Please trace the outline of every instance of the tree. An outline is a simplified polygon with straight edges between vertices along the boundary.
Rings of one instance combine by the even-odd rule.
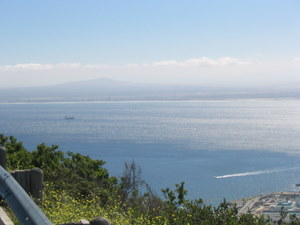
[[[8,137],[3,136],[1,133],[0,137],[1,141],[1,145],[5,147],[7,151],[7,166],[8,170],[25,169],[29,169],[34,167],[32,164],[32,156],[30,152],[24,147],[22,142],[18,142],[16,138],[12,136]]]
[[[122,176],[120,185],[122,202],[124,202],[130,198],[132,199],[138,197],[140,193],[140,189],[144,187],[148,190],[150,191],[150,189],[148,185],[142,178],[142,171],[140,167],[136,165],[135,161],[131,161],[133,162],[125,162],[124,164],[124,168]]]
[[[47,146],[43,143],[38,145],[36,150],[32,151],[32,157],[33,155],[32,164],[36,167],[40,168],[45,172],[43,173],[47,173],[51,174],[60,167],[62,166],[64,159],[64,153],[58,150],[57,151],[58,147],[57,145]]]

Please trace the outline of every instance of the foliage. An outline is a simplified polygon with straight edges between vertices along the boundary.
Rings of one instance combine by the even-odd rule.
[[[146,218],[142,215],[137,216],[135,211],[131,208],[126,210],[120,205],[120,203],[110,198],[109,201],[111,203],[104,206],[101,205],[102,200],[99,196],[95,196],[91,199],[79,198],[80,199],[69,196],[66,192],[48,191],[45,194],[45,198],[43,204],[43,209],[45,213],[48,217],[54,224],[58,224],[67,223],[71,221],[78,221],[83,218],[90,220],[96,217],[102,216],[108,219],[115,225],[122,225],[141,224],[139,225],[149,224]]]
[[[149,186],[142,178],[141,172],[141,168],[139,166],[138,167],[134,161],[130,162],[125,162],[124,165],[124,169],[121,179],[120,177],[119,193],[122,202],[125,203],[126,200],[131,200],[131,204],[134,200],[137,200],[140,196],[141,198],[141,189],[143,189],[149,191],[145,194],[148,195],[153,195],[153,194]]]
[[[212,225],[218,225],[227,224],[236,225],[240,224],[247,225],[262,225],[267,223],[263,217],[256,217],[250,214],[244,215],[239,216],[237,210],[235,206],[231,207],[225,201],[215,208],[209,205],[205,205],[201,199],[193,200],[186,200],[185,197],[187,192],[184,188],[184,182],[175,185],[175,190],[173,191],[169,188],[163,189],[162,191],[166,199],[165,204],[165,208],[163,211],[163,217],[168,219],[166,224],[179,225],[179,224]]]
[[[102,216],[108,219],[115,225],[130,225],[132,224],[143,225],[221,225],[225,224],[232,225],[259,225],[286,224],[283,219],[288,215],[283,211],[281,215],[281,219],[277,222],[270,221],[262,216],[255,216],[249,213],[240,216],[236,207],[228,204],[225,200],[217,207],[213,207],[209,205],[205,205],[202,199],[192,200],[186,200],[187,191],[184,187],[184,182],[175,185],[175,189],[168,188],[162,189],[163,199],[154,194],[147,183],[142,179],[140,167],[137,166],[134,161],[125,163],[124,171],[120,180],[114,177],[110,177],[108,171],[102,166],[106,163],[101,160],[96,160],[78,153],[70,152],[66,153],[59,151],[56,145],[48,146],[43,143],[38,145],[36,149],[30,152],[24,147],[22,142],[18,142],[16,138],[12,137],[6,137],[0,134],[0,145],[7,149],[8,157],[8,167],[10,170],[19,169],[29,169],[35,167],[39,167],[44,171],[45,179],[44,199],[41,206],[44,212],[54,224],[60,224],[74,221],[78,221],[83,218],[90,220],[98,216]],[[300,224],[300,220],[295,216],[290,216],[290,224],[295,225]]]
[[[58,147],[57,145],[53,145],[49,147],[43,143],[38,145],[36,150],[32,151],[32,160],[31,162],[33,166],[37,167],[42,169],[46,175],[52,174],[55,171],[63,165],[64,159],[64,153],[60,151],[56,150],[59,148]]]
[[[3,135],[0,135],[1,143],[6,149],[9,156],[8,158],[7,165],[8,169],[12,170],[23,169],[29,169],[34,167],[31,162],[32,162],[32,154],[24,147],[22,142],[18,142],[17,139],[12,136],[8,137],[4,137]]]
[[[110,220],[113,225],[129,225],[134,224],[143,225],[147,224],[160,225],[221,225],[225,224],[232,225],[264,225],[271,224],[262,217],[256,217],[250,214],[238,216],[237,212],[235,208],[229,208],[227,203],[223,202],[219,207],[215,208],[204,205],[202,200],[189,201],[185,199],[179,207],[174,208],[174,203],[180,201],[175,194],[176,198],[170,202],[168,198],[165,202],[165,208],[161,208],[155,216],[151,210],[147,212],[139,210],[139,208],[133,207],[128,207],[124,208],[123,204],[115,198],[110,196],[106,205],[101,204],[102,200],[98,195],[90,199],[80,198],[75,198],[70,196],[65,192],[52,191],[51,188],[46,188],[43,204],[43,210],[50,220],[55,224],[66,223],[72,221],[78,221],[83,218],[90,220],[98,216],[102,216]],[[175,193],[181,187],[181,184],[176,187]],[[167,210],[170,205],[173,211]]]
[[[1,144],[7,149],[8,158],[7,162],[9,170],[24,169],[30,169],[36,167],[41,168],[44,173],[44,179],[46,183],[52,183],[54,189],[67,191],[71,195],[76,196],[79,192],[81,197],[96,194],[100,195],[104,198],[107,198],[110,191],[117,183],[117,179],[114,177],[110,177],[108,171],[102,167],[105,163],[104,161],[91,159],[89,156],[85,156],[78,153],[69,152],[66,154],[58,149],[57,145],[48,146],[43,143],[38,145],[35,150],[31,151],[31,152],[24,147],[22,142],[18,142],[17,139],[11,136],[7,138],[3,135],[0,135]]]

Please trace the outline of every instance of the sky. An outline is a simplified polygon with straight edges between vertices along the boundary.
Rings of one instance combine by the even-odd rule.
[[[300,83],[300,0],[150,0],[0,0],[0,88],[50,85],[75,81],[104,78],[130,82],[158,84],[190,84],[204,86],[257,86]]]

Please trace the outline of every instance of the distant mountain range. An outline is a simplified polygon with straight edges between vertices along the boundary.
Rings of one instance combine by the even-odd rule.
[[[80,101],[110,101],[114,100],[118,101],[127,100],[193,100],[216,99],[258,98],[300,98],[300,84],[283,85],[277,86],[240,88],[236,87],[231,88],[227,87],[204,87],[196,85],[159,85],[143,84],[124,82],[107,79],[99,79],[95,80],[91,80],[74,82],[52,86],[23,88],[0,89],[0,102],[57,102]]]

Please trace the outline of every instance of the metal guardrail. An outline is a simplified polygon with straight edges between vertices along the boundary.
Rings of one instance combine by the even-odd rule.
[[[50,221],[35,203],[13,177],[10,173],[9,173],[0,165],[0,194],[10,207],[22,225],[53,225]]]

